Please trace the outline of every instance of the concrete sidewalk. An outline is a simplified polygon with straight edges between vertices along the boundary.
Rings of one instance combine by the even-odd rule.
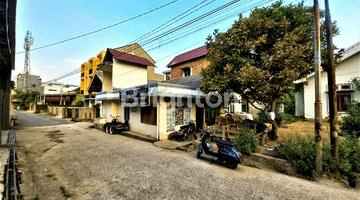
[[[184,141],[180,141],[182,142],[171,140],[165,140],[154,142],[154,145],[161,148],[166,149],[173,150],[177,149],[179,150],[188,151],[186,152],[192,151],[197,149],[200,143],[201,142],[197,139],[198,140]]]

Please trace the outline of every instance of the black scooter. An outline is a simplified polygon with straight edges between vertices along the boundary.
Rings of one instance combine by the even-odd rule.
[[[190,120],[188,125],[181,126],[179,131],[176,131],[174,134],[174,139],[175,139],[179,141],[187,140],[189,136],[194,135],[194,139],[197,139],[196,134],[196,126],[193,120]]]
[[[103,129],[106,130],[104,131],[110,134],[113,134],[118,131],[129,131],[130,129],[129,123],[128,120],[124,120],[126,121],[123,123],[119,121],[120,116],[118,116],[115,118],[114,116],[110,115],[112,119],[111,122],[107,122],[107,123],[103,125]]]
[[[207,130],[203,132],[205,133],[202,137],[197,154],[197,158],[200,158],[201,154],[205,153],[204,154],[217,159],[218,161],[222,162],[226,161],[225,162],[228,168],[234,169],[238,166],[237,165],[242,163],[243,161],[242,154],[235,149],[234,147],[235,145],[231,142],[230,142],[223,140],[217,139],[215,140],[216,144],[218,147],[218,152],[215,152],[211,150],[211,145],[210,138],[211,132]]]

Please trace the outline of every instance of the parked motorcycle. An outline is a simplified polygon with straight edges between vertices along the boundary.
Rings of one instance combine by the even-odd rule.
[[[215,140],[216,144],[218,147],[218,152],[215,152],[211,150],[211,146],[210,137],[212,134],[211,132],[206,130],[203,135],[199,147],[197,154],[197,158],[200,158],[201,154],[205,153],[204,154],[217,159],[218,161],[222,162],[226,161],[225,162],[228,168],[234,169],[240,164],[243,162],[242,154],[235,149],[234,147],[235,145],[231,142],[230,142],[223,140],[217,139]]]
[[[189,136],[193,135],[195,140],[196,138],[197,140],[196,133],[196,126],[193,120],[190,120],[188,125],[181,126],[179,131],[176,131],[174,134],[174,138],[179,141],[182,141],[188,139]]]
[[[120,122],[120,116],[117,116],[115,117],[111,115],[110,114],[111,118],[111,122],[108,122],[103,125],[103,129],[106,130],[104,131],[110,134],[113,134],[118,131],[129,131],[130,129],[129,123],[127,119],[125,119],[125,122]]]

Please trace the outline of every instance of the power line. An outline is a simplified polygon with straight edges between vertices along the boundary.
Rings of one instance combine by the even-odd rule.
[[[31,51],[33,51],[45,48],[63,43],[77,39],[90,35],[95,33],[100,32],[105,30],[119,25],[135,19],[150,13],[155,11],[179,1],[180,0],[174,0],[166,4],[156,8],[149,11],[136,16],[120,22],[114,24],[97,30],[81,35],[71,38],[57,42],[47,45],[31,49]],[[15,53],[17,54],[23,53],[26,51],[22,51],[22,52]]]
[[[158,32],[182,19],[187,16],[193,13],[215,1],[216,0],[213,0],[209,3],[206,4],[198,9],[194,10],[196,11],[191,12],[188,14],[182,17],[181,17],[183,15],[195,8],[209,0],[205,0],[203,1],[191,8],[186,11],[175,17],[163,24],[159,26],[151,31],[136,39],[131,42],[130,43],[130,44],[135,43],[138,41],[140,41],[148,37],[144,37],[147,36],[157,30],[159,31],[156,32]],[[171,23],[170,23],[170,22],[180,17],[181,18]],[[167,23],[169,25],[165,26]],[[158,30],[159,28],[160,30]],[[164,26],[166,27],[163,27]],[[161,28],[162,27],[164,28]]]
[[[235,0],[231,2],[219,7],[216,9],[205,14],[208,16],[212,14],[214,13],[211,13],[217,10],[219,11],[220,10],[239,1],[240,0]],[[194,8],[195,8],[203,3],[207,1],[208,0],[206,0],[198,4],[192,8],[188,10],[176,17],[174,19],[186,13]],[[210,3],[208,3],[197,9],[193,11],[187,15],[183,16],[185,17],[197,11],[205,6],[209,4]],[[73,75],[77,73],[77,70],[72,71],[74,72],[69,72],[67,75],[69,76]],[[151,39],[146,41],[145,40],[146,44],[145,45],[155,41],[156,40]],[[49,82],[59,79],[60,78],[54,78],[47,82]],[[183,18],[181,18],[170,24],[171,25],[176,22]],[[199,20],[198,17],[194,19],[198,19],[196,21],[190,20],[194,22],[191,23],[193,23]],[[155,30],[155,29],[146,34],[144,35],[147,35]],[[177,30],[172,29],[172,32],[174,32]],[[160,26],[160,27],[164,25],[169,22],[169,21],[164,24]],[[158,32],[163,29],[163,28],[161,29],[155,32]],[[203,15],[199,17],[202,17],[203,19],[204,15]],[[63,78],[65,75],[64,75],[60,77]],[[171,34],[169,33],[165,34],[167,35]],[[162,38],[158,36],[156,36],[159,38]],[[169,25],[165,27],[164,28],[165,28],[169,26]],[[144,36],[143,34],[142,38]],[[210,2],[211,3],[214,1]],[[152,40],[154,41],[149,41]],[[171,19],[170,21],[172,21]],[[190,22],[189,24],[191,24]],[[163,35],[162,37],[164,37]],[[138,48],[140,48],[139,46]],[[128,53],[127,51],[126,53]]]
[[[238,0],[234,0],[230,2],[213,10],[206,13],[196,18],[182,24],[170,30],[155,37],[154,37],[144,44],[144,45],[149,44],[149,43],[159,39],[170,34],[183,28],[193,23],[211,15],[225,8],[238,2],[240,1]]]
[[[193,19],[174,28],[169,31],[165,32],[167,34],[161,34],[150,39],[146,41],[143,45],[144,46],[153,42],[159,39],[177,31],[196,22],[200,22],[200,20],[205,19],[205,18],[214,14],[216,13],[218,14],[214,16],[217,16],[223,12],[218,12],[222,10],[224,11],[224,12],[230,8],[229,6],[231,6],[239,2],[239,0],[234,0],[215,9],[200,16]],[[254,6],[258,5],[259,4],[255,3],[251,5],[246,7],[246,8],[239,11],[234,12],[229,15],[227,15],[212,23],[197,29],[196,30],[176,38],[162,45],[161,46],[164,46],[170,43],[180,39],[188,36],[194,33],[202,30],[202,29],[221,22],[221,21],[230,17],[234,15],[234,13],[240,13],[246,11]],[[74,72],[70,72],[69,74],[63,76],[62,75],[60,79],[64,77],[73,75],[79,72],[75,71]],[[147,51],[148,52],[160,47],[160,46],[156,46]],[[243,1],[241,2],[242,4],[240,5],[246,4],[247,1]],[[270,0],[268,1],[259,5],[259,6],[264,4],[270,2]],[[134,47],[134,50],[138,48],[141,48],[139,47],[135,48]],[[133,49],[132,49],[128,51],[132,51]],[[157,32],[160,31],[159,29]],[[58,79],[60,78],[55,78]]]

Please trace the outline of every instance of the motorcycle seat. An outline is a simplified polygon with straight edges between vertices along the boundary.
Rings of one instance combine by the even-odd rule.
[[[189,125],[184,125],[179,127],[181,128],[179,129],[185,129],[189,127]]]
[[[223,140],[217,139],[215,141],[218,146],[220,145],[220,146],[235,147],[234,143]]]

